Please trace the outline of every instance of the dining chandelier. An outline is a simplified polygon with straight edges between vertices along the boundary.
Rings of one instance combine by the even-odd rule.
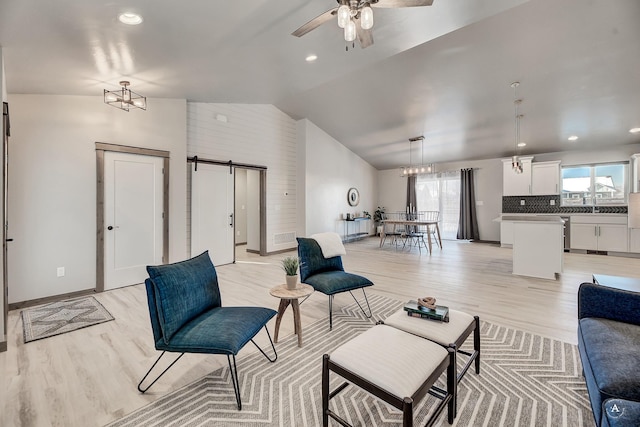
[[[410,159],[409,166],[404,166],[400,168],[402,177],[417,175],[421,173],[431,173],[436,169],[433,163],[424,164],[424,136],[418,136],[420,137],[409,138],[409,155]],[[421,141],[421,161],[419,165],[414,166],[412,160],[412,143],[417,141]]]
[[[523,115],[519,113],[519,107],[523,100],[517,97],[517,87],[521,84],[516,81],[511,84],[511,86],[514,90],[514,98],[515,120],[515,141],[514,154],[512,157],[512,169],[516,174],[520,174],[523,172],[523,168],[522,163],[518,155],[518,149],[527,145],[520,140],[520,122],[523,116]]]
[[[121,89],[112,91],[104,90],[104,102],[107,104],[128,112],[131,107],[146,110],[146,97],[134,92],[128,88],[131,82],[125,81],[120,81]]]

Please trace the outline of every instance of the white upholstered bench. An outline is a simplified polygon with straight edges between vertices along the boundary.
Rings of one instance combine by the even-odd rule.
[[[475,365],[476,374],[480,374],[480,330],[479,317],[455,310],[449,310],[449,322],[441,322],[408,316],[406,311],[401,309],[380,323],[418,336],[434,342],[444,347],[448,347],[453,349],[458,353],[469,357],[466,363],[457,375],[458,382],[463,378],[474,361]],[[469,352],[459,349],[469,336],[472,331],[474,334],[473,340],[474,352]]]
[[[339,347],[331,353],[323,355],[322,382],[322,402],[323,426],[328,427],[329,417],[346,427],[349,423],[329,408],[329,401],[347,386],[346,382],[333,391],[329,391],[330,372],[333,372],[403,412],[403,427],[413,426],[413,405],[428,393],[441,400],[425,425],[432,426],[446,405],[449,424],[453,423],[455,414],[456,374],[456,351],[452,348],[442,346],[399,329],[384,325],[377,325]],[[446,370],[446,391],[433,385]]]

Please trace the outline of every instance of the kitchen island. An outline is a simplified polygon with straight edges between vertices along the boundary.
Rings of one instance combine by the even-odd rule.
[[[512,247],[513,267],[512,274],[555,280],[557,274],[562,274],[564,250],[563,240],[564,232],[564,222],[559,216],[541,215],[503,215],[495,220],[503,222],[509,222],[513,224],[513,242]]]

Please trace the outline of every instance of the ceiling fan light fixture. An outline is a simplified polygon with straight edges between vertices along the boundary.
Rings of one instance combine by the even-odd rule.
[[[363,30],[368,30],[372,28],[374,24],[373,15],[373,11],[371,7],[367,4],[368,5],[361,9],[360,15],[360,20],[361,26]]]
[[[337,22],[339,27],[344,29],[350,20],[351,16],[351,11],[349,6],[345,4],[343,4],[338,8],[337,15]]]
[[[356,27],[354,22],[351,18],[347,23],[344,28],[344,38],[346,42],[352,42],[355,40],[356,36]]]

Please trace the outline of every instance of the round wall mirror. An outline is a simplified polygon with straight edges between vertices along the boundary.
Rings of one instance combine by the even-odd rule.
[[[347,195],[348,197],[348,202],[350,206],[357,206],[359,203],[360,196],[358,190],[355,188],[350,188]]]

